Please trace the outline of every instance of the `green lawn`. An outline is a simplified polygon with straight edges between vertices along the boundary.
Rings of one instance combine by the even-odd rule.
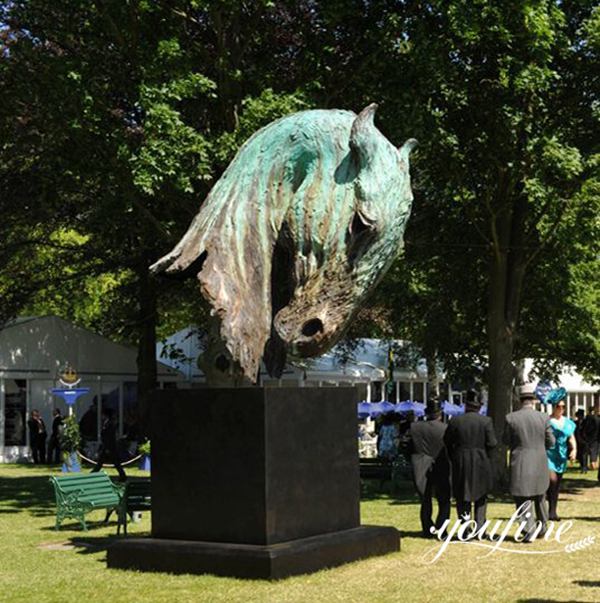
[[[30,466],[0,465],[0,601],[73,602],[195,602],[242,601],[246,602],[345,601],[377,602],[382,601],[600,601],[600,553],[598,543],[571,554],[543,555],[499,553],[483,558],[484,550],[474,546],[452,545],[434,565],[425,564],[422,555],[436,543],[419,537],[418,506],[409,486],[395,497],[370,491],[362,502],[362,523],[394,525],[402,532],[402,552],[354,563],[337,568],[277,582],[239,580],[209,576],[177,576],[108,570],[105,565],[106,549],[114,539],[116,520],[106,526],[101,523],[103,512],[92,513],[89,533],[81,532],[76,522],[67,521],[59,533],[54,530],[54,499],[48,479],[53,470]],[[600,490],[591,474],[587,477],[574,472],[568,474],[559,510],[561,516],[575,520],[569,539],[577,540],[590,535],[598,536],[600,529]],[[508,500],[496,500],[489,507],[489,518],[508,518],[514,509]],[[527,546],[508,542],[505,546],[522,551],[549,551],[557,548],[557,544],[542,542]],[[130,535],[148,535],[151,520],[146,513],[141,523],[130,525]]]

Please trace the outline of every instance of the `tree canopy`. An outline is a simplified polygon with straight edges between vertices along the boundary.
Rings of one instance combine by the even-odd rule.
[[[411,339],[433,363],[441,359],[454,374],[466,374],[475,362],[484,367],[498,429],[510,404],[515,361],[526,356],[540,360],[540,371],[552,371],[561,363],[571,363],[596,379],[600,374],[600,207],[598,67],[600,12],[593,1],[374,1],[144,1],[14,0],[0,3],[0,79],[4,97],[0,109],[0,208],[3,213],[0,252],[0,319],[6,320],[22,312],[57,312],[106,334],[138,345],[141,390],[152,388],[155,337],[207,317],[193,282],[155,282],[146,268],[173,246],[238,148],[255,130],[278,117],[307,107],[361,109],[371,101],[381,103],[376,125],[398,146],[409,136],[420,140],[413,171],[415,200],[406,240],[406,249],[351,332],[355,336],[378,335]]]

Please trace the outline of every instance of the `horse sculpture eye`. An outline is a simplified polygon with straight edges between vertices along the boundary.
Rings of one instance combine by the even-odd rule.
[[[377,233],[375,223],[359,211],[354,212],[348,231],[347,242],[348,257],[350,264],[355,264],[368,248],[375,239]]]
[[[373,226],[370,222],[363,217],[361,213],[357,211],[354,213],[350,228],[351,233],[356,237],[368,231],[372,230]]]

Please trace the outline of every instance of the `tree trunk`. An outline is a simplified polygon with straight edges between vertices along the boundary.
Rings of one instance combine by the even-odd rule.
[[[425,356],[427,368],[428,388],[428,397],[439,397],[439,377],[437,369],[437,355],[436,351],[425,350]]]
[[[157,309],[157,296],[156,283],[149,273],[148,268],[149,263],[143,257],[138,270],[139,311],[138,320],[138,341],[137,364],[138,371],[137,390],[137,396],[143,430],[147,433],[148,421],[148,403],[150,392],[154,390],[157,386],[156,355],[156,331]]]
[[[499,187],[504,190],[505,195],[500,195],[503,209],[494,216],[492,228],[494,243],[493,255],[490,262],[489,281],[488,324],[489,367],[488,386],[489,398],[488,411],[493,420],[498,442],[496,457],[496,476],[500,484],[504,483],[507,477],[507,460],[506,447],[502,441],[506,414],[512,411],[514,370],[513,361],[517,332],[522,290],[526,264],[524,248],[527,201],[520,190],[515,193],[511,204],[508,198],[509,194],[505,183],[500,182]]]

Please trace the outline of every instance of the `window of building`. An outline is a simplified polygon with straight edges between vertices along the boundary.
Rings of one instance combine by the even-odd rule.
[[[26,380],[5,379],[5,386],[4,427],[4,446],[24,446],[26,442]]]
[[[425,390],[423,382],[413,382],[413,401],[420,402],[425,402]]]
[[[409,382],[400,382],[399,387],[399,401],[406,401],[411,399],[410,384]]]
[[[371,402],[378,402],[383,400],[384,389],[383,388],[384,383],[380,381],[375,381],[371,383]]]

